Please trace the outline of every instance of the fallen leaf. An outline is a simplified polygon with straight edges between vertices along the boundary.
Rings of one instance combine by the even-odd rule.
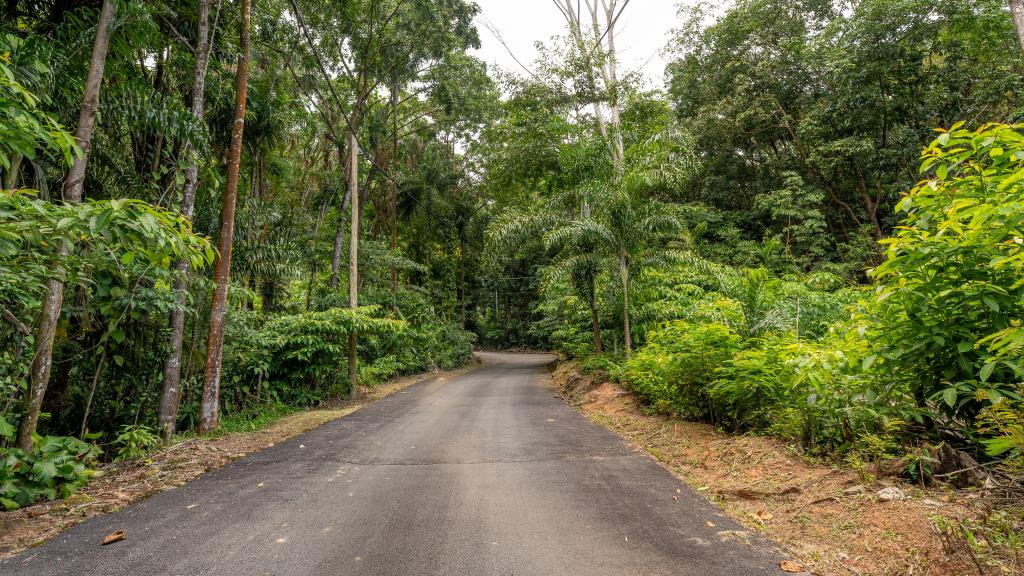
[[[714,523],[710,521],[706,521],[706,523],[705,523],[707,527],[715,527],[715,525]]]
[[[107,535],[103,540],[101,545],[107,545],[111,544],[115,542],[121,541],[126,539],[126,534],[124,530],[118,530]]]
[[[197,504],[192,504],[188,506],[186,506],[186,509],[191,509],[199,505]]]
[[[781,560],[779,563],[780,568],[785,572],[792,573],[801,573],[807,571],[802,564],[788,560]]]
[[[759,519],[766,522],[773,518],[773,514],[765,510],[761,510],[756,513],[756,515]]]
[[[672,498],[674,501],[678,501],[679,497],[676,495],[677,496],[673,496]]]

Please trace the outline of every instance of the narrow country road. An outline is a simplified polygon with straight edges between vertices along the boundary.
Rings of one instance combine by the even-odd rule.
[[[778,558],[758,537],[745,544],[727,531],[743,530],[653,461],[555,398],[547,384],[549,355],[483,353],[484,367],[463,376],[425,381],[303,435],[250,456],[117,513],[92,519],[0,565],[2,575],[361,575],[384,576],[525,575],[668,575],[735,576],[779,574]],[[101,547],[103,536],[121,528],[128,534],[125,541]]]

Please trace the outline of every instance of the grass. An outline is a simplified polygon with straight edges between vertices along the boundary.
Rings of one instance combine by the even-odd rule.
[[[302,408],[280,403],[253,405],[239,411],[226,415],[221,418],[219,428],[210,433],[207,437],[216,437],[239,432],[251,432],[265,428],[284,417],[303,410]]]

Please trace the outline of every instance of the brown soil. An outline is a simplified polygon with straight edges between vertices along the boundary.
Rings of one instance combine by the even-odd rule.
[[[234,433],[212,438],[196,437],[151,454],[144,458],[112,464],[105,467],[102,474],[81,490],[66,499],[41,503],[10,512],[0,512],[0,559],[14,556],[26,548],[37,545],[88,518],[115,511],[152,495],[181,485],[204,473],[222,466],[232,461],[313,429],[329,421],[345,416],[378,399],[382,398],[436,374],[428,373],[396,379],[370,389],[364,389],[358,401],[339,403],[335,406],[301,412],[284,417],[263,429],[251,432]],[[474,369],[475,364],[460,369],[441,373],[442,379]]]
[[[767,437],[726,435],[707,425],[643,413],[637,398],[614,383],[595,382],[580,374],[572,364],[563,364],[555,371],[554,382],[564,396],[589,418],[628,439],[744,525],[784,545],[809,570],[821,575],[967,575],[980,573],[966,547],[943,541],[931,519],[938,516],[956,520],[977,514],[978,494],[948,489],[924,489],[896,481],[873,481],[868,475],[801,457],[794,447]],[[911,499],[903,501],[881,501],[875,495],[886,486],[897,486]],[[1013,573],[998,567],[996,573]]]

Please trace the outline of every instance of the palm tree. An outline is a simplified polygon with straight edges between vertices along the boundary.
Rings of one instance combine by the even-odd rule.
[[[544,237],[544,248],[555,256],[549,271],[553,278],[566,279],[578,298],[587,302],[590,310],[594,352],[603,353],[597,296],[597,277],[603,265],[597,247],[585,243],[569,246],[563,244],[557,231],[570,227],[577,221],[572,216],[577,206],[582,219],[591,218],[591,198],[595,189],[594,181],[586,181],[578,186],[562,192],[551,199],[543,209],[530,212],[519,210],[510,210],[500,216],[488,229],[489,243],[501,250],[516,249],[532,239]]]
[[[551,231],[545,238],[546,245],[559,251],[559,260],[569,269],[585,270],[599,263],[614,268],[619,278],[623,307],[622,311],[625,352],[628,358],[632,351],[632,336],[630,316],[630,285],[633,277],[643,268],[663,263],[677,253],[668,245],[668,241],[681,239],[685,230],[683,223],[664,205],[655,201],[640,201],[633,195],[623,192],[612,192],[606,200],[596,204],[592,214]]]
[[[604,263],[595,246],[588,246],[584,244],[568,247],[560,244],[559,233],[548,235],[545,239],[545,249],[558,254],[549,268],[551,278],[567,280],[577,297],[588,302],[590,310],[594,352],[599,354],[603,352],[597,296],[596,282]]]

